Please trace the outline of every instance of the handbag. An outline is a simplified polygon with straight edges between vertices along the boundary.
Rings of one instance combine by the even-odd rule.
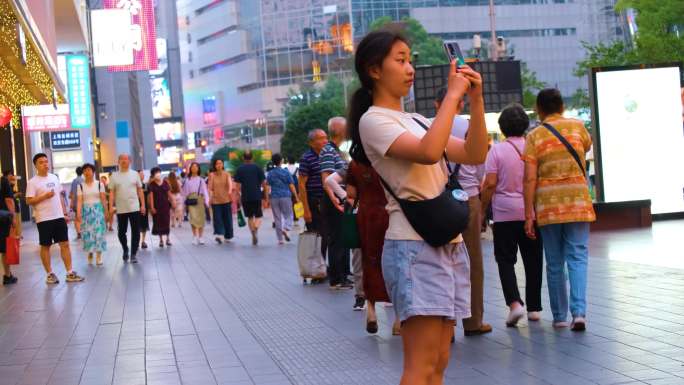
[[[360,248],[361,246],[360,238],[357,220],[357,213],[354,212],[358,205],[358,196],[353,205],[354,206],[345,205],[345,210],[343,214],[341,226],[341,238],[343,246],[348,249],[353,249]]]
[[[184,202],[186,206],[193,206],[197,205],[199,201],[198,198],[186,198],[185,202]],[[199,196],[200,194],[202,181],[200,180],[198,187],[198,190],[197,195]]]
[[[14,236],[8,236],[6,239],[6,251],[5,262],[9,265],[18,265],[20,262],[20,246],[19,239]]]
[[[582,163],[578,153],[576,151],[563,135],[559,132],[551,125],[547,123],[543,123],[543,126],[555,136],[558,138],[561,143],[565,146],[567,150],[574,159],[582,172],[584,177],[586,178],[586,171]]]
[[[300,202],[296,202],[295,204],[294,202],[293,208],[296,219],[299,219],[304,216],[304,207],[302,203]]]
[[[458,181],[459,164],[453,171],[445,152],[444,157],[449,174],[447,183],[443,192],[435,198],[416,201],[399,198],[381,176],[380,181],[388,192],[399,204],[406,218],[418,235],[432,247],[440,247],[448,244],[467,228],[469,220],[469,211],[468,196]],[[418,119],[414,118],[417,123],[427,131],[428,127]]]
[[[240,207],[238,208],[237,217],[237,223],[239,227],[245,227],[246,225],[246,223],[242,208]]]

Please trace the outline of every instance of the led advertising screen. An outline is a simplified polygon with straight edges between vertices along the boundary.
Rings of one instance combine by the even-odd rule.
[[[106,9],[123,9],[129,11],[131,18],[131,24],[128,31],[111,31],[111,33],[119,33],[127,35],[129,39],[129,44],[133,53],[133,64],[129,65],[124,65],[110,66],[108,70],[113,72],[124,71],[147,71],[156,69],[158,64],[157,60],[156,43],[156,30],[154,12],[153,0],[105,0],[104,5]]]
[[[652,203],[651,210],[653,214],[684,212],[684,133],[682,117],[681,82],[681,71],[679,66],[661,67],[656,68],[602,69],[593,71],[595,115],[597,133],[595,147],[602,186],[599,190],[604,202],[619,202],[650,199]]]
[[[83,55],[68,55],[66,58],[69,106],[72,128],[91,128],[91,96],[89,66],[89,61],[87,56]]]
[[[134,65],[133,49],[129,32],[131,29],[131,15],[129,11],[125,9],[97,9],[90,12],[91,18],[91,27],[93,63],[94,67],[104,67],[116,65]],[[114,31],[118,31],[118,33],[111,33]]]
[[[166,39],[159,38],[157,41],[158,65],[157,69],[150,71],[151,94],[153,114],[153,119],[159,119],[170,118],[172,115],[171,97],[169,84],[168,65]]]
[[[24,130],[28,132],[33,131],[54,131],[65,130],[71,128],[70,121],[69,108],[69,104],[58,104],[56,109],[53,105],[32,105],[22,106],[22,126]]]
[[[176,121],[174,122],[162,122],[154,124],[155,130],[155,140],[159,142],[168,141],[174,141],[183,139],[183,127],[181,122]]]

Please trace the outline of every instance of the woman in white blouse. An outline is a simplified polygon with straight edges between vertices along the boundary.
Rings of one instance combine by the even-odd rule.
[[[91,164],[85,164],[83,167],[84,182],[77,187],[77,226],[82,236],[84,250],[88,253],[88,262],[92,264],[93,254],[96,253],[96,263],[98,266],[103,264],[102,259],[102,252],[106,251],[107,245],[105,237],[106,228],[106,218],[109,216],[106,202],[105,187],[100,181],[95,178],[95,167]]]

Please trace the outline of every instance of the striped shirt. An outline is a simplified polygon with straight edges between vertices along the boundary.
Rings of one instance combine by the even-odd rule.
[[[531,131],[527,137],[523,158],[525,162],[537,165],[537,183],[535,197],[535,210],[537,221],[540,226],[555,224],[578,222],[591,222],[596,219],[586,179],[582,170],[564,145],[546,127],[540,126]],[[585,155],[591,146],[592,141],[586,129],[581,121],[563,118],[560,114],[555,114],[548,117],[544,122],[553,126],[564,136],[577,152],[583,164],[586,164]]]
[[[308,149],[303,155],[300,161],[298,174],[307,178],[306,187],[308,198],[322,198],[324,193],[321,176],[321,167],[319,155],[311,149]]]
[[[346,170],[347,164],[344,159],[340,156],[340,151],[336,144],[330,141],[322,150],[319,156],[320,158],[321,172],[326,172],[331,174],[335,172],[340,171]]]

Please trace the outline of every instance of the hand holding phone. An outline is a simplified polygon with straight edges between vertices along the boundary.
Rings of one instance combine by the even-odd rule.
[[[454,41],[447,41],[442,45],[449,60],[449,62],[456,61],[457,68],[466,64],[465,60],[458,43]]]

